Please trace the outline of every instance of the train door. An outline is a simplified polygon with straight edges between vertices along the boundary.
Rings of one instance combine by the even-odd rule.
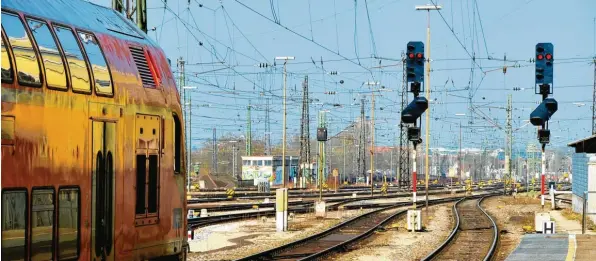
[[[114,246],[113,242],[114,220],[114,212],[115,162],[116,123],[99,121],[92,121],[92,138],[93,142],[92,155],[92,164],[93,168],[92,183],[92,215],[91,252],[92,260],[114,260]]]

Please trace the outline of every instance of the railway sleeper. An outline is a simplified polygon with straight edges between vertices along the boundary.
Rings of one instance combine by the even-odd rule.
[[[463,229],[461,228],[458,230],[462,231],[470,231],[487,230],[492,230],[493,228],[493,226],[488,226],[490,227],[486,227],[470,228]]]

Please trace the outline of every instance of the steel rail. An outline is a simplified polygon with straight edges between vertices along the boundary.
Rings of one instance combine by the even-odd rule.
[[[472,197],[467,197],[458,201],[454,204],[453,208],[455,215],[456,222],[454,227],[452,231],[448,237],[442,244],[421,260],[428,261],[432,260],[438,256],[444,251],[446,247],[453,243],[455,237],[459,231],[461,223],[460,213],[457,210],[457,205],[466,200],[473,199]],[[488,251],[483,260],[491,260],[494,254],[498,240],[498,229],[497,225],[495,221],[480,205],[483,200],[488,197],[494,196],[496,195],[486,195],[481,198],[477,203],[477,207],[489,220],[493,229],[493,241]]]
[[[302,245],[310,241],[314,241],[327,236],[362,219],[367,218],[375,214],[396,208],[409,206],[412,202],[400,202],[390,206],[382,208],[357,216],[351,218],[321,232],[299,240],[271,249],[267,250],[237,260],[235,261],[256,260],[270,260],[278,253],[293,249]],[[403,210],[392,214],[371,228],[355,237],[323,250],[298,260],[308,260],[317,259],[337,251],[343,249],[352,244],[368,237],[376,230],[384,225],[391,220],[401,215],[405,214],[408,210]],[[436,199],[428,202],[433,205],[464,199],[461,197],[453,197],[449,198]],[[467,197],[469,198],[479,198],[482,196],[477,196]],[[423,207],[422,205],[417,207],[419,208]]]

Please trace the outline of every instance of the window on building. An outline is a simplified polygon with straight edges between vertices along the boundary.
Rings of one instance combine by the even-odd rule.
[[[272,162],[271,160],[265,160],[265,166],[271,166]]]
[[[80,225],[79,218],[80,213],[79,210],[80,206],[79,197],[79,188],[64,188],[59,190],[58,197],[58,260],[78,259],[79,255],[79,229]]]
[[[258,166],[263,166],[263,160],[258,160],[257,163]]]
[[[52,87],[67,90],[67,84],[66,73],[62,58],[62,55],[57,46],[58,46],[46,23],[32,19],[27,19],[28,25],[33,35],[33,39],[36,41],[45,69],[45,74],[46,82],[49,87]]]
[[[74,91],[84,92],[89,93],[91,90],[91,85],[88,67],[82,52],[73,32],[68,28],[60,26],[54,26],[55,32],[57,37],[64,52],[70,73],[70,82]]]
[[[4,82],[11,83],[13,80],[13,74],[10,56],[7,50],[5,44],[4,39],[2,36],[1,43],[1,56],[2,54],[1,61],[1,81]]]
[[[42,188],[44,189],[33,189],[31,197],[31,247],[30,251],[31,255],[31,260],[53,260],[53,254],[54,238],[53,234],[54,228],[54,190],[52,189]]]
[[[24,190],[11,190],[2,192],[2,206],[1,215],[2,219],[1,254],[1,260],[25,260],[27,239],[26,235],[27,223],[27,191],[23,189]]]
[[[85,51],[90,62],[95,82],[95,91],[99,94],[112,95],[113,91],[111,77],[107,63],[104,57],[96,37],[90,33],[79,32],[78,34]]]
[[[180,120],[176,114],[173,115],[174,123],[174,167],[175,173],[181,173],[181,167],[182,155],[181,151],[182,145],[182,129]]]
[[[35,51],[32,44],[31,40],[28,35],[23,24],[18,16],[8,13],[2,12],[1,18],[3,27],[7,36],[13,52],[17,70],[17,78],[20,84],[25,85],[38,87],[41,86],[41,74],[40,65]]]

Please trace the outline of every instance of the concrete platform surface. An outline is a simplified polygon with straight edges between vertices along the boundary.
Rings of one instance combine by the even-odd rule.
[[[543,261],[568,261],[575,260],[579,261],[596,260],[596,236],[592,235],[583,235],[561,233],[559,234],[528,234],[524,236],[518,246],[509,256],[506,261],[538,260]]]

